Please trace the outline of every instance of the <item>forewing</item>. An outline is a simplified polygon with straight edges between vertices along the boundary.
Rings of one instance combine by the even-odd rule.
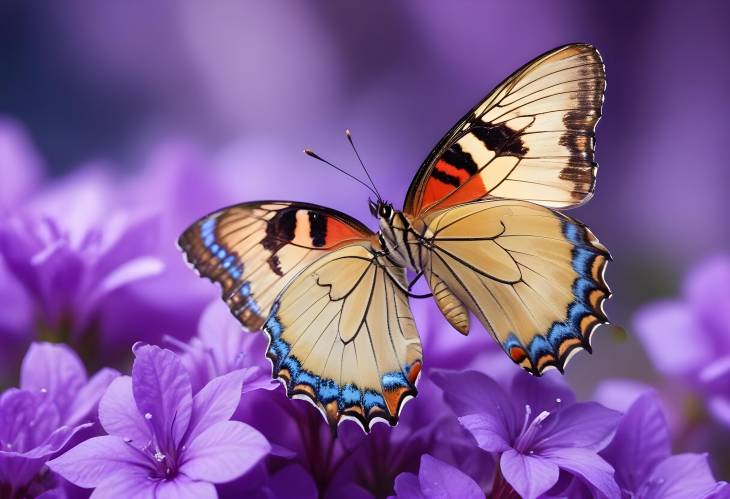
[[[285,383],[288,395],[305,397],[315,404],[334,428],[343,417],[355,418],[367,432],[374,418],[381,418],[395,426],[403,402],[417,393],[415,385],[422,361],[421,346],[404,289],[406,285],[404,270],[380,261],[366,245],[355,244],[341,248],[312,263],[287,286],[276,300],[263,329],[270,339],[267,356],[272,360],[274,374]]]
[[[599,53],[591,45],[573,44],[558,48],[537,58],[521,68],[503,82],[478,105],[463,117],[435,148],[419,170],[408,191],[403,211],[413,216],[490,196],[525,200],[555,208],[569,208],[586,201],[593,192],[597,165],[594,161],[594,130],[601,113],[605,83],[604,67]]]
[[[512,200],[482,200],[435,212],[425,217],[425,243],[420,246],[427,281],[441,283],[485,325],[512,360],[534,374],[540,374],[550,365],[562,371],[572,352],[580,348],[590,349],[590,336],[597,325],[608,322],[602,307],[610,292],[604,280],[604,269],[610,256],[589,229],[576,220],[537,204]]]
[[[260,330],[275,298],[296,273],[328,252],[347,244],[367,240],[373,235],[369,229],[350,217],[337,211],[310,204],[278,201],[266,201],[235,205],[210,214],[190,226],[181,236],[178,243],[190,264],[203,276],[221,285],[223,298],[239,321],[250,330]]]

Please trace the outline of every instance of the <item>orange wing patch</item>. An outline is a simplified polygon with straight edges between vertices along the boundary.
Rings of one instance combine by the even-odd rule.
[[[480,176],[471,176],[466,170],[460,169],[442,159],[437,162],[430,179],[426,183],[423,195],[423,206],[429,206],[443,199],[444,203],[439,203],[438,208],[442,208],[471,201],[485,196],[488,192]]]

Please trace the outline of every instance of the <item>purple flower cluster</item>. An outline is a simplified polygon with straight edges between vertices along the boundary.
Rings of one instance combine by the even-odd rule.
[[[199,215],[235,199],[229,186],[234,170],[178,143],[160,148],[136,176],[116,178],[106,169],[91,164],[66,179],[44,180],[40,163],[22,130],[7,122],[0,124],[0,174],[14,181],[0,184],[0,379],[7,388],[0,396],[0,498],[53,497],[177,497],[332,498],[339,497],[462,498],[613,497],[665,498],[728,497],[730,489],[711,472],[712,456],[700,453],[670,453],[670,421],[677,417],[671,404],[665,416],[665,392],[622,380],[622,404],[578,401],[572,389],[558,377],[535,378],[517,371],[484,331],[475,331],[468,340],[452,332],[429,300],[412,303],[427,360],[418,388],[419,395],[405,407],[397,428],[378,425],[367,435],[349,421],[340,426],[336,439],[318,411],[304,401],[287,399],[280,385],[272,380],[264,335],[244,332],[211,287],[193,277],[172,244],[180,230]],[[719,257],[689,276],[683,300],[653,305],[639,313],[637,329],[656,365],[698,398],[717,421],[728,422],[730,335],[730,262]],[[260,197],[257,191],[236,196]]]

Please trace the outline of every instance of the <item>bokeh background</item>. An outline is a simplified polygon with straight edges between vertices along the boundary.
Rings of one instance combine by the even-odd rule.
[[[606,309],[617,326],[600,331],[594,339],[595,355],[578,355],[566,376],[582,396],[589,396],[602,379],[631,378],[654,384],[661,380],[632,331],[632,316],[643,303],[679,294],[682,276],[695,262],[730,249],[730,169],[728,165],[726,119],[730,110],[730,65],[728,61],[730,4],[723,2],[637,1],[627,2],[324,2],[290,2],[78,1],[73,4],[11,0],[0,3],[0,112],[3,125],[0,141],[0,191],[8,202],[37,177],[64,179],[91,168],[115,179],[106,186],[112,194],[129,178],[136,179],[118,203],[134,209],[141,199],[156,200],[166,216],[162,243],[173,253],[176,232],[207,211],[236,201],[275,198],[309,201],[337,208],[375,225],[367,210],[367,190],[300,153],[305,146],[357,173],[358,166],[342,132],[348,126],[381,192],[398,206],[421,161],[446,130],[469,108],[519,65],[552,48],[575,40],[594,44],[604,56],[608,83],[603,117],[597,128],[598,186],[593,201],[570,214],[589,224],[615,256],[606,274],[615,294]],[[171,294],[216,294],[171,257],[180,274],[179,284],[152,283],[136,294]],[[200,308],[192,307],[158,326],[159,335],[177,331],[182,338],[194,333]],[[9,175],[8,163],[23,156],[27,178]],[[116,311],[128,320],[153,321],[144,312]]]

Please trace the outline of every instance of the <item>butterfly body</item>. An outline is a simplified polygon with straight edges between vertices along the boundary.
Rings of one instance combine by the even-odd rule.
[[[602,307],[610,292],[603,275],[611,255],[585,225],[560,211],[585,203],[594,193],[596,167],[592,141],[602,105],[605,74],[599,54],[591,45],[571,44],[546,53],[516,71],[468,113],[439,142],[419,170],[408,191],[402,211],[379,199],[370,203],[370,212],[379,220],[377,233],[345,214],[318,205],[285,201],[259,201],[227,207],[202,218],[183,233],[178,243],[198,273],[221,285],[224,301],[246,329],[261,330],[269,337],[268,358],[290,397],[303,397],[316,405],[334,428],[343,419],[354,419],[367,431],[377,419],[396,424],[404,402],[417,394],[416,383],[423,364],[422,347],[409,304],[411,293],[406,270],[423,276],[443,317],[460,333],[468,334],[474,316],[515,363],[537,376],[550,367],[562,370],[575,351],[589,349],[594,328],[608,321]]]

